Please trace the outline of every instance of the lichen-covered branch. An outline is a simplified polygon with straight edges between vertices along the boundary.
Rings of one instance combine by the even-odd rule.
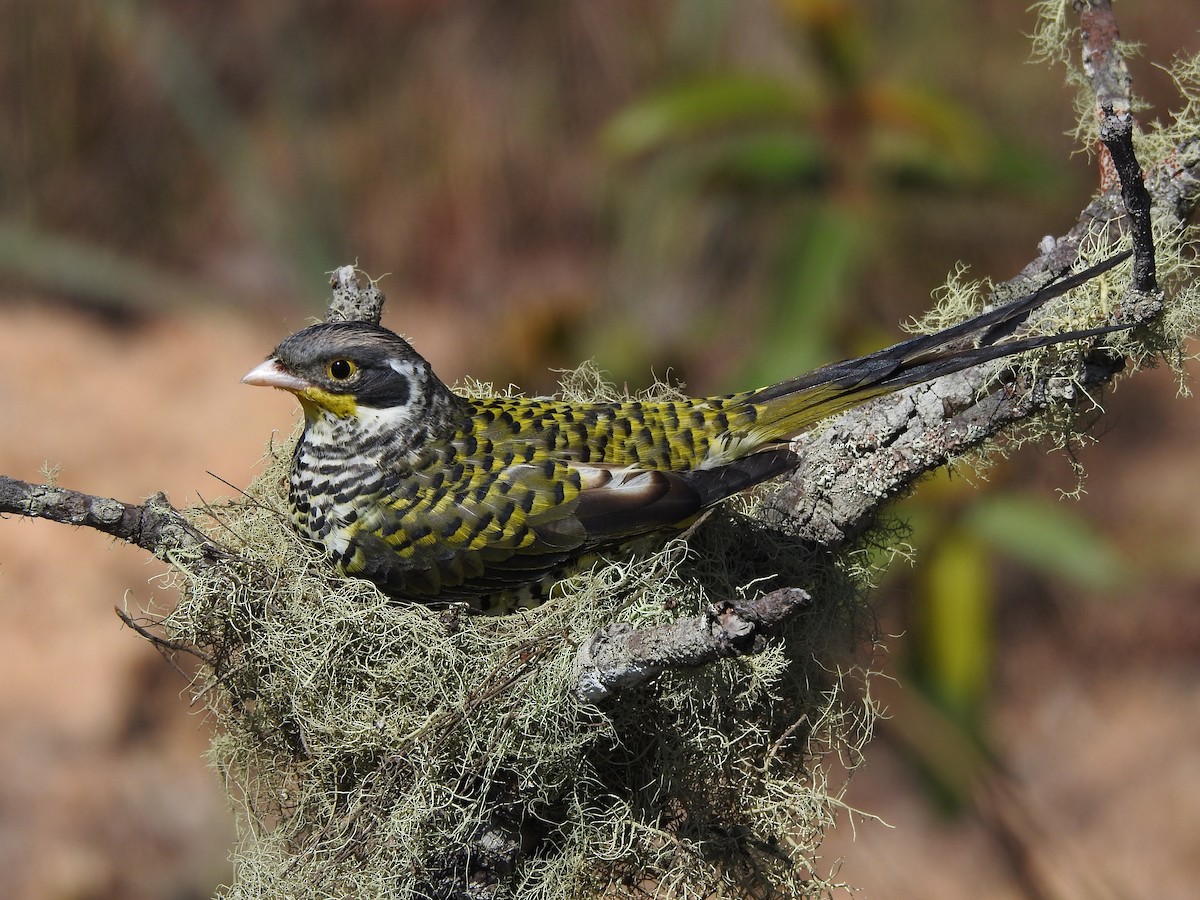
[[[89,527],[136,545],[166,562],[184,556],[200,565],[218,565],[229,557],[228,553],[192,526],[182,514],[171,505],[165,494],[157,493],[142,504],[133,504],[46,484],[35,484],[0,475],[0,515],[13,514],[31,518],[41,518],[69,525]]]
[[[1045,377],[1005,386],[979,400],[994,375],[987,367],[964,371],[851,410],[827,427],[797,441],[803,462],[769,504],[771,509],[794,522],[799,537],[828,549],[837,549],[872,525],[885,502],[908,489],[918,478],[979,446],[1006,427],[1025,419],[1052,403],[1068,403],[1108,383],[1123,367],[1123,361],[1099,353],[1087,358],[1075,379]],[[1092,85],[1102,123],[1101,138],[1111,157],[1117,180],[1084,210],[1074,228],[1060,239],[1043,242],[1043,253],[1014,280],[997,288],[997,296],[1019,296],[1073,270],[1085,239],[1116,228],[1128,232],[1135,249],[1132,286],[1110,317],[1113,323],[1146,323],[1161,311],[1151,224],[1152,199],[1134,149],[1128,73],[1116,48],[1117,28],[1109,0],[1075,3],[1082,16],[1086,71]],[[703,639],[708,625],[703,616],[672,632],[673,642],[660,641],[657,635],[613,627],[579,650],[577,689],[581,696],[608,696],[594,690],[597,683],[619,688],[635,672],[656,673],[675,666],[679,649]],[[1194,141],[1157,164],[1151,172],[1151,189],[1170,198],[1170,209],[1181,226],[1200,200],[1196,177],[1199,156]],[[598,664],[592,645],[607,648]],[[611,644],[611,631],[621,634],[620,648]],[[643,647],[652,646],[661,656],[648,656]]]
[[[1109,157],[1101,162],[1105,172],[1111,166],[1119,183],[1135,250],[1132,284],[1135,291],[1150,294],[1158,291],[1151,225],[1151,202],[1133,146],[1134,124],[1133,114],[1132,80],[1118,47],[1119,35],[1110,0],[1074,0],[1074,6],[1080,15],[1083,46],[1083,67],[1093,91],[1100,138]]]
[[[668,669],[695,668],[721,659],[761,652],[775,628],[806,606],[811,599],[807,592],[797,588],[784,588],[740,602],[727,601],[715,604],[700,615],[638,629],[624,623],[617,623],[597,633],[580,648],[576,667],[576,694],[582,702],[598,703],[618,691],[636,686]]]

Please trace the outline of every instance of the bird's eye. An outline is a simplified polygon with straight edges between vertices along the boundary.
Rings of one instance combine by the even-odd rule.
[[[327,366],[327,373],[333,379],[339,381],[344,381],[350,378],[356,373],[358,368],[355,363],[347,359],[339,358],[331,361]]]

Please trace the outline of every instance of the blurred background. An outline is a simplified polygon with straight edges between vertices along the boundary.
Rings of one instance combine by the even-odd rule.
[[[131,501],[165,489],[177,505],[224,495],[250,480],[272,430],[287,434],[296,415],[289,398],[237,384],[280,338],[323,312],[330,269],[353,262],[384,281],[387,325],[410,336],[448,382],[467,374],[540,393],[554,388],[554,371],[592,357],[619,382],[642,388],[657,374],[705,394],[747,388],[888,343],[961,259],[975,275],[1008,278],[1033,256],[1041,236],[1065,232],[1094,190],[1096,164],[1072,142],[1073,98],[1058,69],[1028,63],[1033,14],[1010,2],[839,0],[578,0],[291,2],[12,0],[0,14],[0,473],[37,481],[48,464],[64,485]],[[879,592],[881,628],[892,636],[875,689],[891,711],[845,799],[874,818],[847,815],[825,844],[825,863],[870,897],[1186,897],[1200,876],[1200,520],[1199,419],[1169,370],[1146,371],[1107,398],[1100,445],[1080,449],[1088,492],[1076,503],[1058,497],[1078,484],[1068,457],[1028,446],[997,465],[984,483],[937,476],[901,505],[916,563],[893,565]],[[43,898],[205,897],[229,878],[234,816],[205,758],[208,722],[187,702],[186,679],[119,623],[112,606],[171,602],[145,555],[58,525],[7,519],[0,531],[0,896]],[[1117,4],[1123,36],[1145,47],[1130,63],[1147,122],[1180,104],[1169,76],[1155,65],[1198,49],[1200,19],[1182,3]]]

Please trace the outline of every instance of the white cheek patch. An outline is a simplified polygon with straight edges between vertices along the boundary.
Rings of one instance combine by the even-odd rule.
[[[410,384],[414,384],[418,382],[418,373],[416,367],[407,362],[393,358],[388,358],[388,364],[395,372],[408,380]]]
[[[420,397],[422,373],[412,363],[392,358],[387,361],[388,366],[407,382],[409,393],[408,401],[396,406],[381,408],[359,405],[357,411],[357,416],[360,427],[369,434],[385,433],[391,429],[411,424],[416,421],[424,404],[420,402]]]
[[[388,432],[392,429],[412,423],[417,419],[419,412],[412,403],[386,408],[377,408],[365,406],[359,406],[357,412],[357,418],[359,425],[364,432],[371,435]]]

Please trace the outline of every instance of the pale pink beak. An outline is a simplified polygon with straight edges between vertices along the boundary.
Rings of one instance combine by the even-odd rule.
[[[308,382],[284,371],[275,358],[269,358],[243,377],[242,383],[257,386],[272,387],[297,393],[311,386]]]

